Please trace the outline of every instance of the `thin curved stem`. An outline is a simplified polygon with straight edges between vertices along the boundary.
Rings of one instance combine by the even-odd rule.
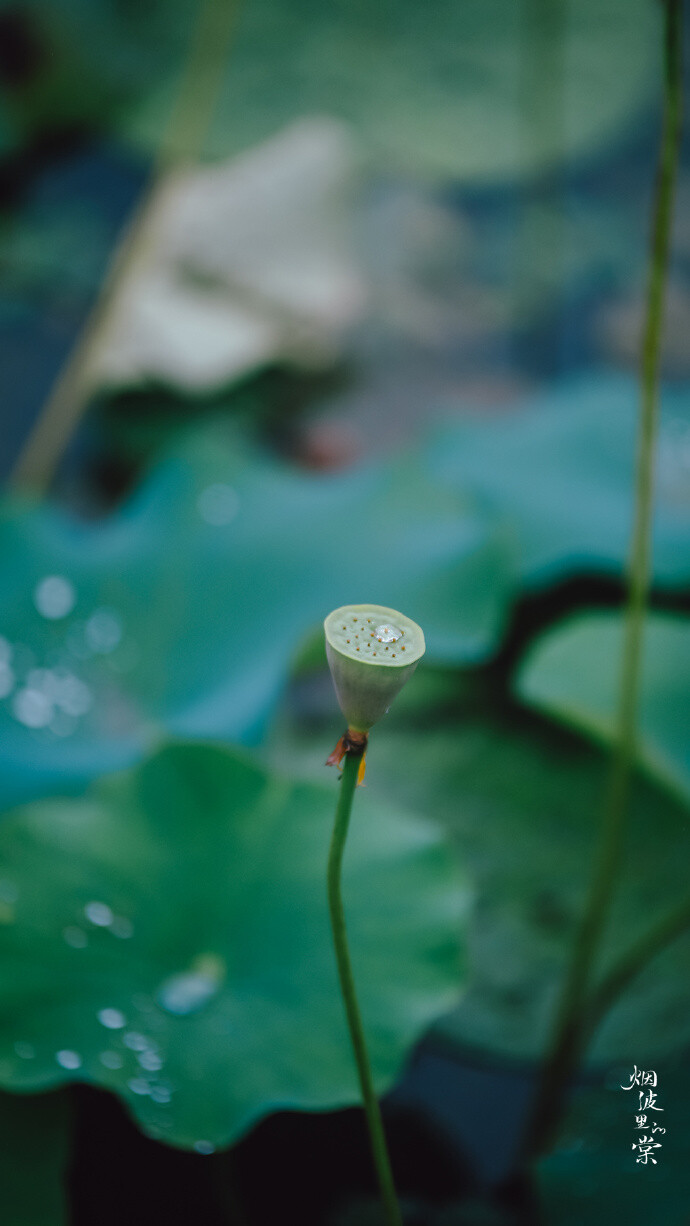
[[[590,997],[584,1009],[583,1025],[590,1034],[606,1013],[630,984],[660,952],[690,928],[690,898],[686,898],[678,906],[668,913],[630,946],[618,959],[603,978]]]
[[[664,0],[664,113],[652,231],[646,319],[642,348],[641,393],[634,520],[629,559],[629,580],[617,722],[618,734],[612,760],[599,845],[587,901],[558,1008],[554,1033],[526,1130],[522,1158],[533,1159],[550,1147],[570,1080],[580,1054],[580,1009],[587,991],[620,868],[627,809],[636,750],[643,630],[649,583],[655,437],[657,428],[662,328],[680,133],[682,86],[682,0]]]
[[[328,860],[328,901],[339,979],[363,1100],[373,1158],[388,1226],[402,1226],[402,1219],[395,1189],[378,1101],[375,1093],[362,1022],[356,992],[348,945],[340,882],[342,861],[362,754],[349,751],[344,758],[341,784]]]
[[[601,1021],[609,1010],[634,980],[658,954],[690,928],[690,899],[685,899],[632,944],[617,960],[573,1016],[569,1030],[567,1051],[574,1063],[578,1061]]]

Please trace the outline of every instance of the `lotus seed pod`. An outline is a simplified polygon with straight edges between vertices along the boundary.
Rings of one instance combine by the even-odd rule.
[[[424,634],[417,624],[397,611],[382,605],[346,605],[330,613],[324,623],[327,656],[339,704],[350,729],[366,733],[387,711],[391,703],[415,669],[425,650]]]

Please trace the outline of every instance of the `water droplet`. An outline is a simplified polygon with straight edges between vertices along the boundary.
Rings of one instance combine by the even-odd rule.
[[[172,1092],[167,1086],[159,1085],[153,1085],[150,1091],[150,1095],[153,1101],[162,1105],[170,1104]]]
[[[22,1059],[31,1059],[35,1058],[36,1053],[33,1045],[24,1041],[18,1041],[14,1043],[14,1049],[17,1055]]]
[[[0,879],[0,901],[11,905],[17,902],[19,895],[19,890],[16,884],[8,879]]]
[[[50,575],[41,580],[34,592],[34,603],[39,613],[44,617],[51,620],[58,620],[68,615],[74,607],[76,600],[76,593],[73,585],[65,576],[55,575]]]
[[[209,1155],[215,1152],[215,1145],[209,1141],[203,1140],[198,1140],[194,1142],[194,1150],[201,1155]]]
[[[123,1028],[126,1024],[126,1019],[124,1014],[119,1009],[109,1007],[100,1010],[97,1014],[98,1020],[104,1027],[115,1030]]]
[[[200,492],[197,502],[197,508],[203,520],[211,526],[223,526],[234,520],[239,508],[239,497],[236,491],[229,485],[222,483],[213,483]]]
[[[141,1052],[137,1056],[137,1060],[142,1069],[149,1072],[158,1072],[163,1066],[163,1059],[154,1051],[146,1050]]]
[[[81,928],[74,926],[69,926],[63,929],[63,938],[67,944],[76,949],[85,948],[88,942],[87,934]]]
[[[84,906],[84,913],[87,919],[94,925],[100,927],[111,927],[114,917],[112,910],[107,904],[97,901],[91,901]]]
[[[56,1053],[55,1058],[57,1062],[64,1068],[70,1070],[75,1070],[81,1067],[82,1063],[82,1058],[77,1052],[67,1049],[62,1049]]]
[[[151,1088],[149,1082],[142,1078],[132,1078],[128,1080],[127,1084],[130,1090],[135,1094],[143,1096],[150,1094]]]
[[[375,627],[375,635],[380,642],[387,643],[397,642],[403,635],[403,630],[392,624],[385,624]]]
[[[123,1036],[123,1042],[129,1049],[137,1052],[145,1050],[150,1047],[150,1040],[145,1036],[138,1032],[130,1031]]]
[[[107,1068],[111,1070],[117,1070],[123,1067],[124,1060],[121,1054],[112,1050],[107,1050],[100,1053],[99,1058],[100,1062]]]
[[[13,670],[9,663],[0,659],[0,698],[4,698],[8,696],[14,688],[15,682],[15,675]]]
[[[38,729],[49,724],[53,715],[53,705],[44,693],[38,690],[23,688],[15,692],[12,707],[16,719],[27,727]]]
[[[121,939],[127,939],[132,937],[134,932],[134,926],[132,922],[128,917],[115,915],[109,928],[113,935]]]
[[[161,984],[156,995],[157,1002],[168,1012],[180,1016],[192,1014],[199,1011],[218,993],[225,974],[225,963],[215,955],[207,954],[196,959],[190,970],[173,975]]]
[[[0,635],[0,663],[7,664],[11,661],[13,653],[12,645],[8,639]]]
[[[121,640],[123,631],[121,620],[116,611],[106,608],[99,608],[89,618],[86,624],[85,631],[86,642],[92,651],[97,654],[108,654],[116,649]]]

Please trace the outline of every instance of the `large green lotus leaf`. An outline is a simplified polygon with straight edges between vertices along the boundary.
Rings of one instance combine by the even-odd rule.
[[[37,1095],[0,1094],[0,1187],[2,1191],[2,1217],[7,1226],[67,1226],[64,1181],[65,1170],[69,1156],[71,1113],[67,1093]]]
[[[623,646],[624,619],[617,613],[599,613],[576,617],[552,629],[537,642],[524,663],[517,680],[518,693],[528,703],[606,743],[616,739],[618,723],[617,707]],[[648,615],[644,633],[638,743],[638,757],[647,770],[690,803],[690,620],[680,617],[656,613]]]
[[[639,1109],[639,1089],[635,1086],[628,1090],[634,1064],[611,1067],[598,1083],[579,1090],[566,1114],[554,1151],[537,1165],[537,1179],[544,1226],[580,1226],[583,1220],[607,1224],[616,1219],[630,1226],[644,1226],[652,1219],[666,1226],[686,1226],[690,1196],[690,1168],[687,1161],[687,1139],[690,1126],[690,1081],[686,1059],[655,1062],[657,1104],[662,1111],[647,1110],[648,1129],[638,1130],[635,1117]],[[652,1161],[638,1162],[640,1151],[636,1143],[645,1134],[661,1147],[651,1151]],[[635,1067],[650,1070],[643,1052],[639,1052]],[[654,1124],[666,1131],[651,1132]]]
[[[357,1082],[338,989],[326,903],[325,872],[337,784],[334,773],[320,786],[266,772],[244,757],[209,745],[168,744],[138,768],[101,781],[85,798],[41,801],[8,815],[0,828],[4,922],[0,929],[0,1084],[11,1089],[43,1089],[77,1077],[121,1094],[144,1130],[171,1143],[207,1151],[235,1140],[253,1121],[277,1108],[324,1109],[358,1101]],[[462,980],[459,948],[467,899],[466,888],[439,829],[361,791],[357,798],[344,869],[344,891],[352,956],[377,1087],[383,1091],[394,1080],[411,1045],[458,993]]]
[[[568,380],[510,415],[471,417],[443,430],[432,449],[432,463],[441,478],[481,490],[496,508],[512,517],[519,535],[522,577],[530,584],[560,579],[574,573],[621,573],[627,559],[632,521],[639,387],[632,379],[616,376],[590,375]],[[690,431],[690,388],[664,389],[658,452],[653,564],[655,582],[669,587],[687,583],[690,576],[690,470],[686,464]]]
[[[443,1021],[442,1032],[453,1040],[521,1059],[538,1057],[543,1050],[591,869],[608,769],[607,756],[586,741],[508,703],[489,678],[470,678],[429,668],[424,660],[383,721],[372,731],[367,759],[366,787],[372,797],[409,806],[440,821],[459,850],[476,892],[470,921],[468,982],[458,1005]],[[690,821],[676,799],[642,776],[635,779],[625,864],[603,950],[602,967],[688,893],[687,865],[690,854]],[[690,1040],[690,933],[669,946],[630,987],[597,1032],[590,1053],[594,1062],[684,1049]],[[320,735],[334,739],[341,727],[328,675],[300,675],[267,743],[272,760],[315,779],[321,770]]]
[[[652,0],[512,0],[436,0],[422,7],[411,0],[379,0],[375,6],[322,6],[311,0],[297,0],[287,7],[278,0],[255,0],[239,8],[214,123],[205,151],[224,155],[267,138],[292,119],[311,113],[329,113],[351,122],[380,161],[433,175],[489,180],[539,171],[562,160],[590,153],[629,129],[653,98],[659,68],[660,19]],[[140,100],[120,121],[126,132],[150,149],[158,146],[167,122],[195,9],[190,0],[164,5],[119,6],[119,29],[109,7],[89,1],[34,0],[48,28],[56,27],[61,46],[89,46],[89,69],[102,64],[104,78],[112,78],[112,62],[122,66],[113,100],[129,91]],[[149,63],[148,89],[139,88],[142,64]]]
[[[4,577],[0,606],[0,690],[0,796],[5,804],[78,786],[91,777],[134,761],[162,725],[180,736],[251,741],[259,735],[287,674],[291,653],[332,608],[358,599],[400,608],[424,625],[430,657],[445,660],[476,659],[491,650],[500,632],[509,592],[509,562],[504,530],[474,502],[429,480],[417,459],[375,464],[332,476],[310,475],[252,449],[238,437],[202,434],[164,461],[120,513],[99,525],[72,522],[51,509],[24,510],[11,503],[0,516],[0,553]]]

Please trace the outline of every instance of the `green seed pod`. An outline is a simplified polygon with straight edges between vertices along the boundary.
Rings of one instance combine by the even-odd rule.
[[[339,704],[351,729],[366,733],[387,711],[392,701],[414,671],[425,650],[424,634],[417,624],[394,609],[376,605],[348,605],[335,610],[326,618],[324,624],[327,656]]]

